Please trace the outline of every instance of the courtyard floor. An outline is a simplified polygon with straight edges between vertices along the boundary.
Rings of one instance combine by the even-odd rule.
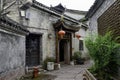
[[[57,77],[53,80],[83,80],[83,76],[85,69],[85,68],[89,68],[91,66],[91,62],[90,61],[86,61],[84,65],[73,65],[75,66],[69,65],[65,65],[61,66],[61,68],[59,70],[49,71],[45,73],[48,74],[56,76]]]
[[[47,71],[40,73],[38,77],[37,78],[33,78],[31,75],[27,75],[23,77],[25,78],[19,80],[83,80],[83,75],[85,71],[85,69],[90,67],[91,66],[91,62],[90,61],[86,61],[83,65],[73,65],[75,66],[71,65],[61,65],[61,68],[59,70]]]

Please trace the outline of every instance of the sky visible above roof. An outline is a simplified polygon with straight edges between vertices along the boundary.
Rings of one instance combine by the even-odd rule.
[[[50,7],[50,5],[55,6],[59,4],[60,3],[65,7],[68,9],[71,9],[83,11],[88,11],[89,9],[93,4],[95,0],[35,0],[45,5]]]

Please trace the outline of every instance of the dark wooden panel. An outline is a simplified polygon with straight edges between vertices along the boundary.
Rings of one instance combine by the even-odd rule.
[[[40,36],[31,34],[30,35],[26,37],[26,65],[29,66],[33,66],[40,65]]]
[[[119,36],[120,36],[120,0],[118,0],[110,7],[99,17],[98,22],[98,32],[100,35],[104,35],[106,32],[111,30],[114,31],[114,37]]]

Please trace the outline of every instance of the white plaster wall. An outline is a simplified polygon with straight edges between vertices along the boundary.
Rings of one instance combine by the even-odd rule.
[[[85,46],[85,40],[87,32],[86,32],[84,28],[81,27],[79,31],[77,32],[76,33],[76,34],[80,34],[81,36],[81,38],[79,39],[78,40],[75,36],[74,38],[74,34],[72,40],[72,46],[73,44],[72,48],[72,52],[74,55],[74,52],[79,51],[79,40],[84,40],[83,41],[84,46],[84,50],[80,52],[82,52],[82,57],[87,57],[87,50]],[[81,14],[74,13],[70,12],[65,12],[65,14],[69,16],[78,20],[80,20],[80,19],[84,18],[85,15]]]
[[[43,58],[42,56],[43,60],[48,56],[51,57],[55,57],[55,33],[52,23],[51,18],[53,17],[51,15],[47,13],[31,7],[28,11],[30,12],[30,18],[29,16],[28,26],[32,27],[33,28],[28,28],[31,33],[35,33],[42,34],[42,54]],[[50,39],[48,38],[48,34],[52,34],[52,38]]]
[[[80,51],[82,52],[82,57],[87,57],[85,58],[89,57],[87,48],[86,48],[85,44],[85,40],[87,36],[87,31],[84,31],[86,30],[82,28],[77,32],[76,33],[76,34],[80,34],[81,35],[81,39],[80,37],[79,39],[73,36],[72,43],[73,47],[72,45],[72,53],[77,52],[75,51],[79,51],[79,40],[83,40],[83,44],[84,50]]]
[[[24,75],[25,63],[25,36],[19,35],[18,34],[6,31],[0,29],[0,80],[14,80],[18,77],[22,77],[20,76]]]

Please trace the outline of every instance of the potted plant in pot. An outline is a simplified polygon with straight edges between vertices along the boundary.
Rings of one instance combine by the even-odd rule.
[[[81,58],[82,53],[79,51],[78,51],[74,52],[74,53],[73,57],[72,57],[76,65],[77,64],[84,64],[84,59]]]
[[[93,66],[91,67],[89,71],[93,73],[95,77],[99,80],[114,80],[113,77],[116,77],[119,73],[118,74],[119,69],[118,68],[120,65],[120,44],[115,41],[119,38],[115,39],[115,36],[113,39],[112,32],[109,32],[107,33],[103,36],[99,35],[92,40],[93,38],[92,39],[90,38],[86,40],[86,45],[89,51],[89,53],[91,57],[91,58],[94,62]]]
[[[43,68],[47,70],[54,70],[54,68],[55,58],[53,57],[48,57],[44,60],[43,64]]]

